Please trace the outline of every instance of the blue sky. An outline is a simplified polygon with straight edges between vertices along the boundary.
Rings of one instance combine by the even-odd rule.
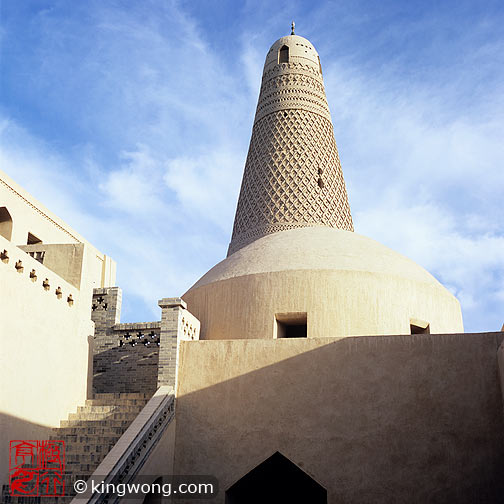
[[[461,300],[466,331],[499,330],[504,320],[504,140],[504,4],[500,1],[346,1],[322,2],[118,0],[56,1],[3,0],[1,10],[1,49],[0,167],[105,253],[118,262],[118,284],[124,290],[122,321],[156,320],[160,316],[157,299],[181,295],[208,269],[225,257],[249,141],[265,55],[275,39],[289,33],[291,19],[296,21],[296,33],[310,39],[320,54],[328,100],[357,232],[378,240],[423,265]]]

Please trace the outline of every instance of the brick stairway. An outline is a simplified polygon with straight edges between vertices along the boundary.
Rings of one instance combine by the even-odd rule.
[[[65,481],[66,493],[70,496],[57,498],[39,497],[10,497],[8,485],[4,485],[2,493],[2,504],[67,504],[73,499],[73,482],[79,479],[87,480],[145,405],[150,398],[152,394],[136,393],[107,393],[105,394],[96,394],[94,399],[86,400],[85,406],[78,407],[76,413],[70,414],[68,420],[61,421],[60,427],[54,429],[55,434],[50,439],[65,441],[65,466],[66,474]]]

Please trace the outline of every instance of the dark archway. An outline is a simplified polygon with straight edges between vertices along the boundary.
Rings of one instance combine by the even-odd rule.
[[[0,207],[0,235],[10,241],[12,234],[12,225],[13,225],[11,216],[9,212],[6,207]]]
[[[163,484],[163,477],[157,477],[152,484],[152,489],[154,490],[145,495],[143,500],[143,504],[162,504],[163,500],[162,490]],[[154,485],[158,485],[160,487],[160,491],[157,491],[157,487]]]
[[[301,469],[281,454],[277,452],[253,469],[230,487],[225,493],[225,504],[281,504],[285,503],[292,504],[327,504],[327,491],[318,483]]]

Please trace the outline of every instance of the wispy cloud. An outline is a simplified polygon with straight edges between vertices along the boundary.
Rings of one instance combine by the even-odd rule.
[[[203,3],[191,13],[181,3],[150,0],[122,5],[92,1],[78,6],[56,1],[51,9],[21,11],[2,27],[3,41],[10,49],[5,66],[6,98],[13,102],[3,105],[2,168],[106,253],[118,260],[118,282],[124,290],[126,320],[157,318],[157,299],[183,293],[199,276],[225,256],[247,149],[266,50],[275,39],[286,33],[293,17],[298,23],[298,32],[312,38],[321,54],[325,83],[357,231],[372,237],[416,260],[439,278],[461,300],[467,330],[489,330],[501,327],[504,274],[504,217],[500,204],[503,186],[504,39],[498,12],[476,12],[468,3],[434,10],[419,6],[414,16],[399,3],[370,10],[369,2],[324,2],[305,8],[301,2],[249,2],[233,10],[233,19]]]
[[[504,90],[490,87],[487,92],[493,94],[467,108],[444,108],[442,103],[451,101],[452,88],[421,82],[401,88],[393,80],[398,77],[385,74],[371,77],[355,68],[343,68],[336,62],[327,68],[325,81],[336,127],[336,134],[355,218],[356,231],[374,238],[414,259],[438,277],[461,301],[467,330],[499,329],[503,318],[502,309],[497,309],[497,299],[504,283],[504,214],[501,207],[501,196],[504,185],[504,173],[501,168],[504,152],[501,133],[504,128],[501,94]],[[493,107],[488,107],[488,101],[493,102]]]

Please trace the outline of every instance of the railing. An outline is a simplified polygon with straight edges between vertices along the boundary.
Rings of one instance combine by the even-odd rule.
[[[131,482],[138,473],[161,438],[164,432],[174,417],[174,399],[173,388],[166,386],[162,386],[156,392],[91,476],[87,482],[87,492],[77,496],[73,499],[71,504],[99,504],[104,503],[113,504],[118,502],[122,498],[114,494],[102,493],[91,494],[92,482],[101,488],[113,488],[122,483],[127,484]]]

